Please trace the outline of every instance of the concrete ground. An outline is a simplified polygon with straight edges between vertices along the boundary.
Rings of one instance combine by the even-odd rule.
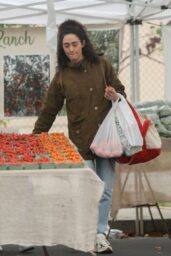
[[[135,220],[136,216],[136,213],[135,208],[131,207],[133,208],[126,208],[120,209],[117,215],[117,220]],[[164,207],[160,206],[160,209],[165,220],[166,219],[170,219],[171,217],[171,207]],[[151,207],[151,209],[154,219],[160,219],[160,216],[158,211],[156,207]],[[143,210],[143,219],[146,220],[150,219],[150,217],[148,209],[144,207]]]
[[[145,238],[147,237],[136,237],[132,238],[128,238],[120,239],[110,238],[110,239],[114,252],[109,255],[113,256],[171,256],[171,240],[167,237],[156,237],[158,238],[151,237]],[[0,252],[0,256],[49,256],[89,256],[93,255],[90,253],[86,253],[74,250],[70,248],[60,245],[51,247],[47,247],[47,254],[45,253],[44,252],[42,247],[36,247],[33,251],[25,253],[19,253],[19,248],[18,246],[10,245],[5,245],[7,246],[3,246],[4,251]],[[103,254],[104,256],[108,254]]]
[[[148,210],[147,207],[143,207],[143,213],[142,217],[143,223],[143,235],[154,233],[158,233],[158,235],[162,235],[167,233],[169,232],[171,236],[171,207],[160,207],[160,210],[162,214],[163,218],[163,220],[162,220],[156,207],[151,207],[151,211],[153,219],[153,222],[152,220]],[[112,221],[110,225],[112,229],[118,229],[123,231],[124,233],[134,235],[136,232],[136,209],[134,208],[126,208],[124,209],[120,209],[116,217],[115,221],[111,220]],[[140,224],[140,219],[138,219],[139,221],[139,226]],[[140,234],[142,235],[141,231]]]

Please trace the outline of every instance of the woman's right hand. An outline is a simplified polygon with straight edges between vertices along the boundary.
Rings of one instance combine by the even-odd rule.
[[[115,89],[111,86],[106,86],[105,88],[105,92],[104,96],[107,100],[116,101],[119,97]]]

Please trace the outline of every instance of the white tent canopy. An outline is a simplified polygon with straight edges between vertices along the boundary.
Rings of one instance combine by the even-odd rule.
[[[166,19],[171,18],[171,0],[98,0],[43,0],[45,1],[37,0],[0,0],[0,24],[30,24],[45,25],[47,28],[47,37],[49,46],[52,48],[56,47],[56,26],[67,19],[76,19],[86,25],[91,24],[95,25],[98,24],[111,24],[115,23],[123,24],[127,23],[131,24],[131,61],[132,97],[132,101],[138,101],[139,99],[139,34],[138,30],[139,28],[138,24],[144,21]]]
[[[60,23],[67,18],[72,18],[77,19],[86,24],[108,23],[117,22],[115,21],[126,22],[127,20],[134,19],[147,20],[156,19],[171,18],[171,0],[127,0],[46,0],[43,1],[39,0],[0,0],[0,24],[47,24],[48,4],[46,3],[54,4],[55,14],[56,12],[56,24]]]

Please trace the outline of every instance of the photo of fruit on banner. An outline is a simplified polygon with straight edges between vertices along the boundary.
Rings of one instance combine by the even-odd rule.
[[[22,170],[26,169],[29,170],[36,169],[71,168],[76,168],[84,166],[84,161],[71,143],[69,139],[62,133],[55,133],[47,134],[49,133],[33,134],[16,134],[0,133],[0,170]]]

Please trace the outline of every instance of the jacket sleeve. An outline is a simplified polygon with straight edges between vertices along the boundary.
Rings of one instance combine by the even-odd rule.
[[[52,125],[58,113],[62,108],[64,103],[64,97],[62,87],[59,82],[59,74],[57,73],[50,84],[45,101],[44,107],[34,126],[33,133],[38,133],[36,134],[43,132],[48,132]]]
[[[118,78],[113,67],[110,62],[106,61],[108,60],[103,59],[103,64],[104,74],[106,81],[107,85],[110,85],[114,87],[117,92],[121,94],[125,97],[126,97],[125,88],[125,87]]]

